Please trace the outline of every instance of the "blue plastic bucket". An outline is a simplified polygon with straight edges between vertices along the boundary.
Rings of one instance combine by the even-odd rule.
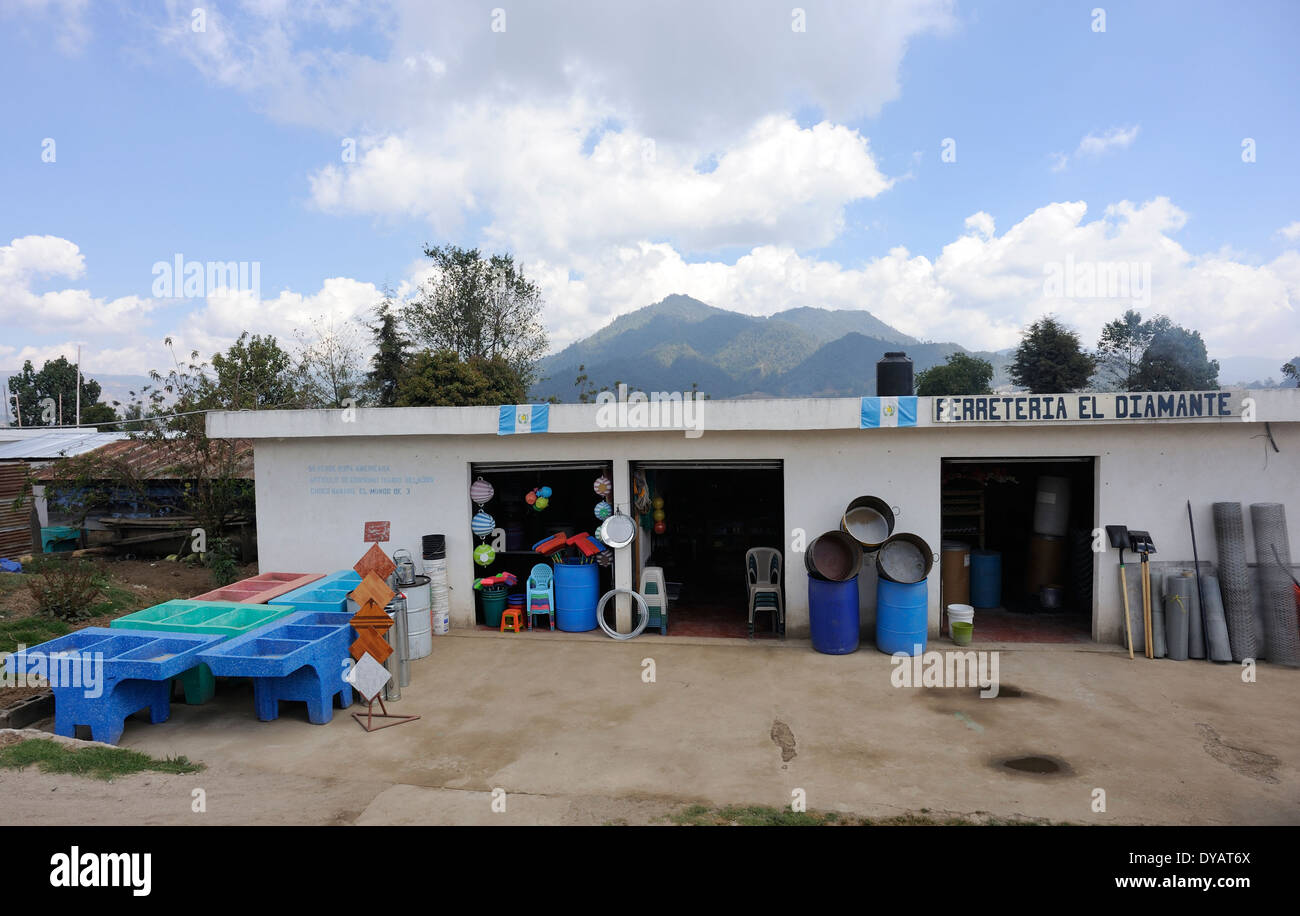
[[[876,631],[876,646],[882,652],[889,654],[902,652],[910,656],[917,652],[916,646],[920,646],[920,652],[924,652],[927,644],[928,620],[928,580],[912,583],[897,583],[881,577],[877,586]]]
[[[1001,570],[1002,560],[1000,552],[988,550],[972,550],[970,558],[970,603],[977,608],[995,608],[1001,606]]]
[[[556,564],[553,568],[554,588],[556,608],[556,625],[559,630],[570,632],[586,632],[597,628],[597,607],[599,599],[599,566],[593,563],[585,564]]]
[[[847,654],[857,651],[859,644],[860,619],[858,599],[858,583],[856,576],[846,581],[830,581],[808,578],[810,629],[812,646],[817,652],[836,655]]]

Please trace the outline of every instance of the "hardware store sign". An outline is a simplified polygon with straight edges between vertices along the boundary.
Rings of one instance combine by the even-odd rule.
[[[1201,392],[1049,394],[1033,395],[1022,394],[938,397],[933,398],[933,419],[935,423],[990,423],[1062,421],[1141,421],[1198,418],[1229,418],[1241,415],[1242,397],[1240,392],[1222,391]]]

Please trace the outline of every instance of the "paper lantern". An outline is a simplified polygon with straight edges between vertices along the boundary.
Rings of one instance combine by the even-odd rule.
[[[475,548],[473,555],[475,563],[481,566],[486,567],[492,564],[496,558],[496,552],[490,544],[484,543]]]
[[[607,476],[602,474],[594,481],[593,488],[595,493],[603,498],[607,498],[612,492],[612,484],[610,480]]]
[[[481,477],[478,477],[470,487],[470,497],[473,503],[480,505],[484,504],[493,498],[495,491],[492,485]]]
[[[597,554],[595,558],[598,565],[605,567],[611,565],[613,558],[613,551],[607,550]]]
[[[479,537],[485,537],[489,535],[495,527],[495,520],[491,515],[480,509],[473,517],[471,523],[471,529],[474,534]]]
[[[595,505],[594,514],[597,519],[602,521],[607,518],[612,514],[612,507],[609,502],[602,500]]]

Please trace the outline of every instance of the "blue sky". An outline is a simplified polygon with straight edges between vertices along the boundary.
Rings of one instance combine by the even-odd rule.
[[[1300,351],[1300,194],[1297,183],[1300,4],[1130,3],[1105,5],[1105,32],[1093,31],[1095,3],[915,2],[862,10],[833,2],[806,2],[806,32],[792,31],[790,3],[719,3],[710,14],[676,0],[610,16],[607,5],[559,1],[540,12],[509,7],[505,33],[490,30],[492,3],[377,4],[377,14],[354,3],[209,3],[202,33],[194,32],[189,3],[118,7],[51,0],[0,13],[0,75],[13,90],[0,99],[0,320],[0,367],[55,355],[80,342],[99,372],[141,372],[164,362],[163,336],[210,354],[246,328],[288,337],[317,319],[339,329],[370,307],[385,282],[410,296],[421,279],[423,243],[446,241],[514,251],[543,286],[557,347],[672,291],[756,315],[804,304],[867,309],[909,333],[981,347],[1008,346],[1025,323],[1050,310],[1067,316],[1091,344],[1101,323],[1133,304],[1124,296],[1065,302],[1043,297],[1043,265],[1063,260],[1151,265],[1150,308],[1204,332],[1213,356],[1289,357]],[[160,300],[151,295],[152,265],[180,254],[201,261],[257,261],[261,301],[214,297]],[[356,161],[340,160],[343,138],[357,140]],[[1242,138],[1255,139],[1256,162],[1242,162]],[[956,162],[941,161],[944,138],[955,140]],[[41,161],[45,137],[56,141],[55,162]]]

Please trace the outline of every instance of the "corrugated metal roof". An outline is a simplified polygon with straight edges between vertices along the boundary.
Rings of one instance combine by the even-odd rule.
[[[0,444],[0,460],[50,460],[79,455],[126,438],[126,433],[91,432],[66,430]]]
[[[100,444],[95,450],[95,459],[125,467],[133,478],[140,480],[174,480],[184,476],[174,469],[175,453],[156,441],[137,439],[124,439],[117,435],[115,441]],[[252,480],[254,476],[253,467],[253,448],[251,440],[241,439],[228,442],[234,447],[232,459],[234,463],[233,476],[238,479]]]

